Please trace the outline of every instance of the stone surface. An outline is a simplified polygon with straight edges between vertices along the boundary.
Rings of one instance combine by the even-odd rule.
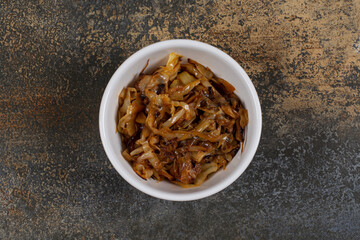
[[[0,239],[7,239],[216,239],[356,239],[360,235],[360,0],[326,1],[284,0],[278,1],[159,1],[5,1],[0,3]],[[122,179],[108,161],[101,144],[98,129],[98,113],[101,97],[108,81],[119,65],[134,52],[154,42],[177,38],[196,39],[213,45],[227,52],[244,67],[258,91],[263,111],[263,132],[259,148],[251,165],[237,181],[221,192],[205,199],[189,202],[172,202],[156,199],[139,192]]]

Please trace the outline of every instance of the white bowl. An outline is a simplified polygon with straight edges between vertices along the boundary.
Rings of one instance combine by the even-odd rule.
[[[169,40],[156,43],[146,47],[140,50],[131,56],[119,67],[110,80],[105,90],[100,107],[99,120],[99,124],[101,139],[106,153],[111,162],[114,167],[126,181],[139,190],[154,197],[162,199],[177,201],[186,201],[200,199],[216,193],[222,190],[231,184],[241,175],[251,162],[259,143],[262,125],[262,119],[260,103],[255,89],[251,81],[248,76],[239,64],[232,58],[222,51],[210,45],[201,42],[190,40]],[[220,170],[203,183],[201,186],[193,188],[183,188],[166,181],[159,182],[152,179],[144,180],[135,173],[129,163],[122,157],[121,153],[123,150],[119,134],[115,132],[116,128],[116,117],[118,106],[118,97],[122,89],[130,84],[138,75],[146,64],[147,60],[150,60],[147,70],[153,70],[161,65],[165,65],[168,57],[171,52],[176,52],[183,55],[183,62],[190,58],[208,67],[218,76],[226,80],[234,86],[237,94],[248,111],[249,119],[249,123],[245,130],[245,143],[243,152],[239,151],[228,165],[224,171]]]

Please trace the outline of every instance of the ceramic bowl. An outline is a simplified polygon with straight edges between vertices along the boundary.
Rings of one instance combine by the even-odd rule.
[[[245,170],[252,160],[257,149],[261,135],[262,121],[261,108],[257,93],[250,79],[241,66],[235,60],[225,53],[217,48],[201,42],[190,40],[169,40],[156,43],[148,46],[138,51],[131,56],[119,67],[110,80],[104,92],[101,103],[99,117],[99,124],[101,139],[106,153],[113,166],[122,177],[132,186],[145,193],[157,198],[176,201],[186,201],[204,198],[214,194],[224,189],[236,180]],[[144,67],[149,58],[149,65],[146,72],[150,72],[161,65],[165,65],[168,57],[171,52],[176,52],[182,55],[184,63],[190,58],[208,67],[218,76],[226,80],[234,86],[237,94],[248,111],[249,123],[245,130],[245,141],[243,152],[239,151],[228,165],[225,170],[220,170],[214,174],[199,187],[191,188],[183,188],[174,184],[164,181],[159,182],[153,179],[145,180],[140,177],[135,173],[130,165],[123,157],[120,153],[123,151],[120,136],[116,131],[116,117],[118,106],[118,97],[122,89],[132,83]]]

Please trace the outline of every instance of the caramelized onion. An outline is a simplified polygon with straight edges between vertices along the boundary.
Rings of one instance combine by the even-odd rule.
[[[180,63],[181,55],[172,52],[166,65],[162,66],[151,75],[144,75],[145,67],[141,72],[139,77],[135,84],[135,88],[129,87],[123,89],[119,96],[119,106],[117,118],[117,130],[121,135],[122,141],[125,145],[125,149],[122,153],[124,157],[132,166],[135,172],[141,177],[145,179],[153,178],[159,181],[166,179],[183,187],[193,187],[201,185],[210,175],[227,164],[243,146],[245,128],[248,123],[248,117],[247,110],[243,108],[239,98],[233,93],[235,88],[225,80],[217,77],[210,69],[191,59],[185,64]]]

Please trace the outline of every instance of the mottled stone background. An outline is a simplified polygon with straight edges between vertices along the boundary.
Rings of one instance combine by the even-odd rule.
[[[325,0],[237,1],[95,1],[38,1],[2,0],[0,6],[0,239],[149,239],[355,239],[360,237],[360,0],[329,1]],[[119,65],[134,52],[154,42],[177,38],[196,39],[213,45],[228,53],[244,67],[258,91],[263,111],[263,132],[259,148],[251,165],[239,179],[224,191],[205,199],[191,202],[172,202],[156,199],[139,192],[122,179],[108,161],[101,144],[98,128],[98,114],[101,97],[108,81]]]

